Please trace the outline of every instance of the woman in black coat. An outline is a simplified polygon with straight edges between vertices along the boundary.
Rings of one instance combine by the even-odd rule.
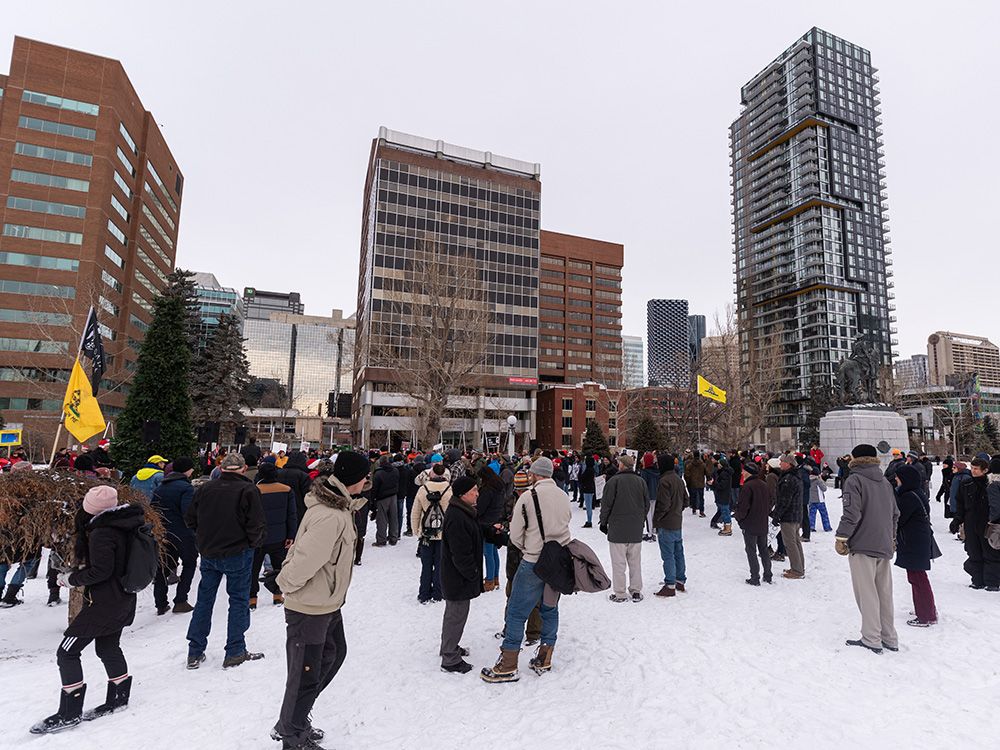
[[[440,654],[442,658],[441,667],[443,671],[465,673],[472,668],[462,657],[467,654],[459,644],[469,612],[470,602],[484,591],[483,568],[483,551],[484,539],[495,545],[507,544],[507,535],[502,532],[500,524],[484,525],[477,516],[477,503],[480,496],[476,481],[473,477],[466,475],[456,480],[452,486],[452,499],[445,513],[442,532],[441,586],[446,604],[442,626],[442,636]]]
[[[478,498],[476,506],[478,520],[481,525],[489,527],[502,522],[504,514],[505,489],[502,481],[499,477],[488,465],[484,465],[478,473],[480,484]],[[497,546],[489,542],[484,542],[483,546],[485,561],[485,568],[484,591],[491,591],[499,588],[499,569],[500,561]]]
[[[77,515],[76,570],[59,576],[59,584],[68,587],[83,587],[84,607],[66,630],[56,655],[62,683],[59,711],[33,726],[30,732],[38,734],[54,732],[76,726],[82,721],[97,718],[127,707],[132,680],[119,642],[123,629],[134,621],[137,595],[125,591],[120,581],[126,570],[127,555],[131,538],[137,529],[145,523],[143,507],[136,505],[118,505],[116,488],[99,484],[89,490]],[[98,656],[103,662],[108,678],[106,702],[84,715],[82,710],[86,689],[80,658],[82,650],[93,641]]]
[[[585,464],[580,473],[579,482],[579,488],[581,495],[580,506],[586,508],[587,514],[587,520],[583,527],[588,528],[592,528],[592,513],[594,497],[596,492],[595,480],[596,474],[595,461],[593,456],[587,456],[585,460]]]
[[[908,626],[927,627],[936,623],[937,615],[933,593],[926,573],[931,567],[933,534],[929,518],[929,505],[922,492],[923,477],[921,471],[911,465],[901,465],[896,473],[896,502],[900,513],[897,525],[896,556],[895,565],[907,570],[907,579],[911,585],[916,617],[907,621]]]

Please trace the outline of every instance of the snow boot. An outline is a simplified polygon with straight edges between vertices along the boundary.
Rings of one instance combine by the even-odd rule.
[[[274,606],[283,606],[284,602],[284,598],[283,594],[274,594],[272,598],[272,602]]]
[[[855,640],[846,640],[845,645],[862,647],[870,651],[875,654],[881,655],[883,653],[883,649],[879,647],[873,647],[866,644],[860,639]]]
[[[495,665],[491,668],[482,668],[480,676],[483,681],[490,683],[515,682],[519,680],[518,667],[518,662],[519,650],[507,650],[501,649],[499,657]]]
[[[0,608],[10,608],[23,603],[18,597],[18,594],[21,588],[20,584],[15,585],[13,584],[8,586],[2,599],[0,599]]]
[[[300,741],[286,740],[288,739],[283,740],[282,750],[323,750],[325,749],[310,737],[308,737]]]
[[[464,674],[472,670],[473,666],[463,659],[458,662],[459,663],[448,665],[442,665],[440,669],[444,672],[451,673]]]
[[[59,589],[58,588],[54,589],[50,589],[47,604],[47,606],[53,606],[61,604],[62,602]]]
[[[252,611],[256,610],[257,604],[257,597],[250,597],[249,600],[249,609]]]
[[[187,601],[181,602],[175,602],[172,611],[177,614],[182,614],[189,613],[193,612],[194,607]]]
[[[719,531],[718,536],[732,536],[732,525],[728,523],[724,524],[722,530]]]
[[[324,730],[310,726],[308,737],[308,739],[316,743],[323,740],[325,736]],[[277,723],[272,729],[270,733],[271,740],[282,742],[282,738],[279,732]],[[311,723],[311,715],[309,719]]]
[[[615,603],[623,603],[631,600],[627,597],[623,596],[619,596],[613,593],[609,596],[609,600]]]
[[[82,721],[90,721],[125,709],[128,705],[129,697],[133,677],[129,676],[118,684],[109,680],[107,686],[106,702],[82,714]]]
[[[186,666],[187,670],[194,670],[199,668],[201,664],[206,660],[206,655],[204,653],[197,655],[189,655],[187,659]]]
[[[484,578],[483,587],[484,592],[489,592],[495,590],[496,584],[493,579],[487,579],[489,578],[485,579]]]
[[[225,658],[223,664],[223,669],[227,669],[239,666],[245,662],[250,661],[263,659],[265,654],[245,651],[241,654]]]
[[[655,595],[658,597],[672,597],[676,596],[676,591],[674,587],[669,586],[665,584]]]
[[[686,591],[685,583],[678,580],[675,584],[676,591],[681,592],[683,592],[682,593]]]
[[[72,728],[80,724],[83,704],[87,685],[83,684],[69,692],[60,690],[60,703],[58,712],[33,725],[29,731],[33,734],[45,734],[57,732]]]
[[[161,606],[156,606],[156,615],[161,616],[169,613],[171,609],[169,605],[165,605]]]
[[[538,648],[535,653],[534,657],[530,660],[529,665],[536,674],[541,675],[546,672],[550,671],[552,654],[554,646],[542,644]]]

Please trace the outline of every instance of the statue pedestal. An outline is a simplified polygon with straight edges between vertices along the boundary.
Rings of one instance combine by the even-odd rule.
[[[850,454],[855,445],[865,443],[876,446],[882,467],[886,467],[891,459],[891,450],[896,447],[904,452],[909,451],[909,439],[906,419],[887,407],[845,407],[830,411],[820,421],[820,446],[825,455],[825,461],[834,466],[837,457]]]

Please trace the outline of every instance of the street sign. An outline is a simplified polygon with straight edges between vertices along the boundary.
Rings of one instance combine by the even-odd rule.
[[[0,431],[0,446],[13,447],[22,445],[21,444],[22,433],[20,429],[5,429]]]

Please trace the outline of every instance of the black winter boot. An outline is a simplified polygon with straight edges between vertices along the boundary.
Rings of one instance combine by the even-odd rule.
[[[62,603],[60,595],[60,590],[57,588],[53,589],[50,589],[47,604],[47,606],[54,606]]]
[[[70,692],[60,690],[60,703],[58,712],[31,727],[30,732],[36,734],[54,733],[75,727],[80,723],[84,698],[86,691],[86,685],[84,684]]]
[[[18,597],[18,594],[21,588],[21,585],[9,585],[2,599],[0,599],[0,608],[10,608],[23,603]]]
[[[125,680],[117,684],[109,680],[107,684],[106,702],[82,714],[82,721],[90,721],[127,708],[129,699],[132,677],[128,676]]]

